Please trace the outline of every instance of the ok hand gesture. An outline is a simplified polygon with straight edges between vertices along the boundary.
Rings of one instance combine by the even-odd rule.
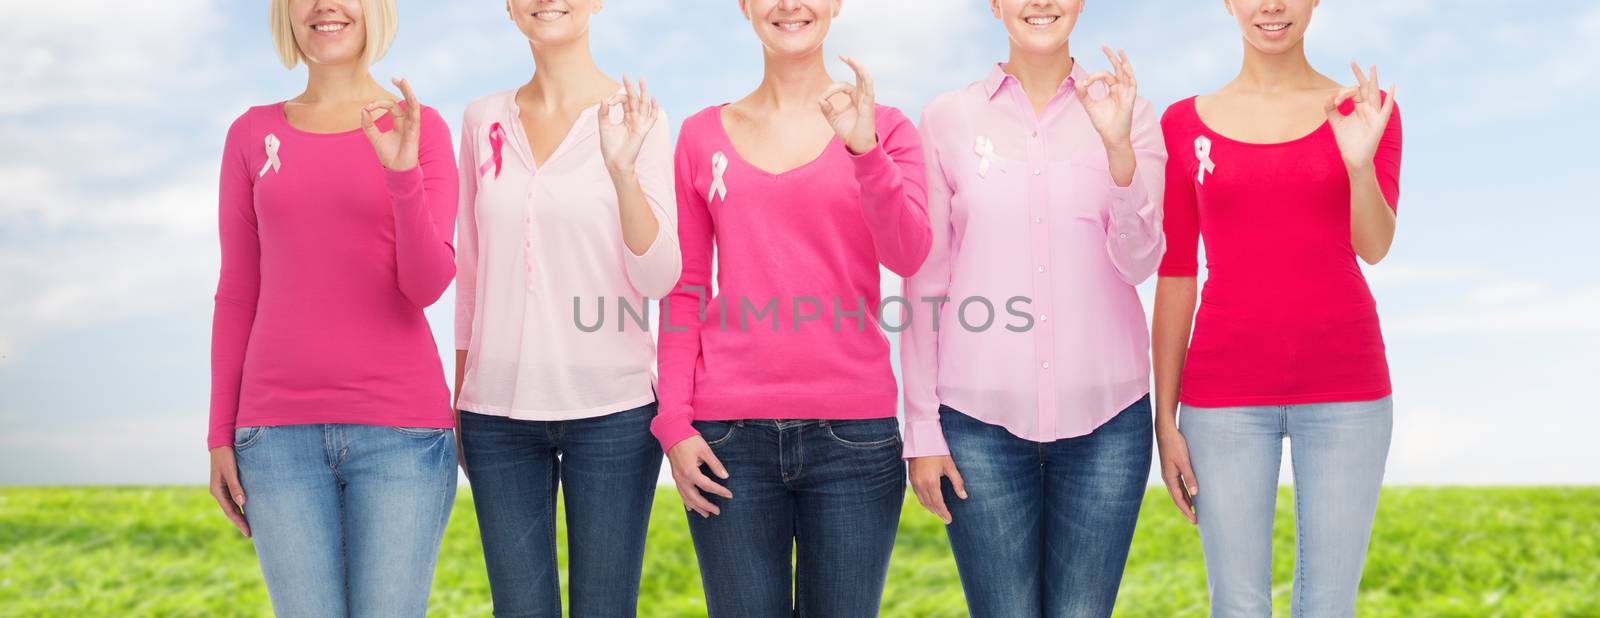
[[[855,72],[856,84],[834,83],[819,99],[820,108],[832,128],[843,140],[850,152],[860,155],[878,146],[875,125],[875,91],[871,77],[861,65],[852,58],[840,56],[842,60]],[[849,104],[836,108],[829,99],[840,92],[849,96]]]
[[[368,104],[362,111],[362,129],[372,145],[382,165],[392,171],[407,171],[417,167],[422,115],[422,107],[405,79],[394,78],[392,82],[401,89],[405,102],[403,107],[394,101],[380,100]],[[380,132],[375,125],[374,110],[384,109],[390,117],[393,125],[389,132]]]
[[[1358,65],[1352,61],[1351,67],[1358,81],[1356,86],[1344,88],[1332,96],[1324,107],[1343,159],[1348,168],[1363,168],[1371,166],[1377,149],[1395,105],[1396,85],[1391,85],[1387,99],[1380,102],[1382,98],[1378,85],[1378,75],[1375,65],[1371,67],[1370,77],[1364,74]],[[1353,100],[1355,104],[1353,113],[1347,115],[1340,113],[1339,108],[1347,100]]]
[[[1137,92],[1137,82],[1131,66],[1125,53],[1120,49],[1114,54],[1108,46],[1103,46],[1102,50],[1110,61],[1114,72],[1101,71],[1076,84],[1076,94],[1087,113],[1093,126],[1107,146],[1131,146],[1131,127]],[[1107,96],[1097,99],[1092,98],[1088,88],[1098,82],[1104,82],[1108,88]]]
[[[646,137],[659,117],[659,107],[655,99],[648,95],[643,79],[637,81],[637,87],[624,75],[624,92],[613,95],[602,103],[598,115],[600,142],[603,159],[608,170],[615,176],[627,176],[633,174],[637,160]],[[623,116],[621,123],[612,122],[610,110],[614,106],[622,106]]]

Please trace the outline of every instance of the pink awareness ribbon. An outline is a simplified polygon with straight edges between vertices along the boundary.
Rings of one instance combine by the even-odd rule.
[[[492,154],[491,159],[482,163],[479,169],[479,176],[486,175],[492,166],[494,177],[498,179],[502,166],[502,151],[505,140],[505,133],[501,123],[493,123],[490,128],[488,136]]]

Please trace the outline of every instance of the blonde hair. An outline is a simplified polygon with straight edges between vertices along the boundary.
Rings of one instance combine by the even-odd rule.
[[[394,40],[398,26],[396,0],[361,0],[366,39],[362,59],[365,64],[370,65],[382,58]],[[269,21],[276,53],[286,68],[293,69],[305,58],[295,39],[293,24],[289,12],[289,0],[271,0],[269,11]]]

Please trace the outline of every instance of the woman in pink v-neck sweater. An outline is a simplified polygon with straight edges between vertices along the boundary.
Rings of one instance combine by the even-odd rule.
[[[738,102],[710,107],[686,119],[679,136],[675,164],[682,277],[663,305],[658,346],[660,406],[652,428],[665,450],[686,509],[710,617],[867,616],[878,612],[906,484],[888,342],[879,325],[881,266],[906,276],[919,269],[931,245],[920,137],[900,111],[876,105],[871,78],[857,62],[844,59],[856,75],[853,85],[834,82],[826,70],[822,48],[829,25],[842,7],[838,0],[746,0],[740,4],[763,46],[764,74],[760,87]]]
[[[776,175],[742,160],[723,127],[721,105],[708,108],[684,121],[677,149],[678,195],[685,270],[675,292],[667,298],[659,344],[662,408],[653,429],[666,449],[694,433],[691,420],[778,419],[861,419],[895,417],[897,388],[889,363],[889,345],[876,321],[880,300],[879,263],[904,277],[914,273],[927,253],[931,238],[925,212],[920,141],[913,124],[895,108],[877,105],[875,113],[881,145],[857,156],[836,137],[815,160]],[[718,267],[715,298],[710,295],[713,239]]]

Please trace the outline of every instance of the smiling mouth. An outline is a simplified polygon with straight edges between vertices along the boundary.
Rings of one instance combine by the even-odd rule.
[[[1285,23],[1275,23],[1257,24],[1258,28],[1266,32],[1280,32],[1289,28],[1291,23],[1283,22]]]
[[[562,18],[569,14],[565,11],[555,10],[545,10],[543,11],[539,11],[532,14],[536,19],[544,21],[554,21]]]
[[[1060,19],[1060,16],[1033,16],[1023,18],[1023,21],[1029,25],[1034,26],[1047,26],[1052,25]]]
[[[320,33],[338,33],[350,25],[346,22],[319,22],[310,26],[313,30]]]
[[[779,30],[787,32],[797,32],[803,30],[808,27],[813,23],[811,20],[787,20],[772,22],[772,25]]]

